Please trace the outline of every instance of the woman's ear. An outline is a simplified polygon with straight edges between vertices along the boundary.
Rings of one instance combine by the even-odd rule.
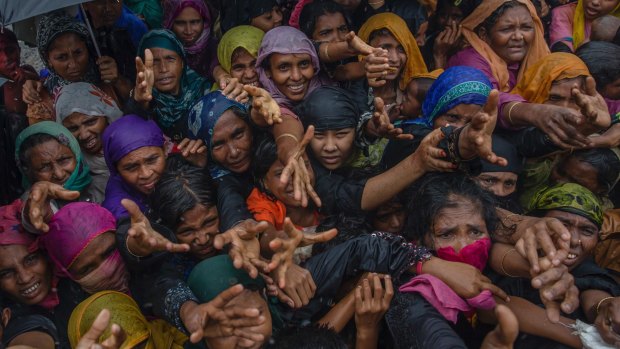
[[[6,327],[11,317],[11,309],[7,307],[8,308],[1,309],[1,319],[2,327]]]

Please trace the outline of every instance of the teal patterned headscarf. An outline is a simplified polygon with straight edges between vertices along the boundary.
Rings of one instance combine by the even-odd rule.
[[[424,125],[432,128],[435,119],[456,106],[462,104],[467,104],[484,105],[488,99],[492,86],[488,78],[480,71],[474,68],[463,66],[455,66],[444,71],[435,81],[431,86],[422,105],[422,117],[413,121],[413,123]]]
[[[533,197],[531,207],[536,211],[541,211],[558,210],[573,213],[579,215],[588,219],[594,223],[600,228],[603,222],[603,212],[601,203],[597,196],[586,188],[578,184],[572,183],[563,183],[546,188],[540,191]]]
[[[83,160],[81,150],[78,142],[72,134],[61,124],[50,121],[43,121],[28,127],[21,132],[16,139],[15,152],[15,158],[23,175],[23,185],[25,189],[30,188],[31,184],[27,179],[26,175],[23,171],[22,166],[19,162],[19,152],[24,141],[31,136],[37,134],[47,134],[53,137],[60,143],[70,148],[76,158],[76,166],[73,172],[67,181],[62,186],[68,190],[81,191],[89,185],[92,181],[87,164]]]

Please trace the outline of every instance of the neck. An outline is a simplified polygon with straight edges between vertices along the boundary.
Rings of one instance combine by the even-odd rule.
[[[389,104],[395,102],[397,93],[396,91],[398,88],[398,78],[392,81],[388,81],[385,85],[379,87],[373,88],[373,92],[374,96],[382,98],[385,104]]]

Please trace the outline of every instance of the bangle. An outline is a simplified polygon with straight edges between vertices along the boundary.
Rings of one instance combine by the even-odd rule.
[[[127,252],[132,256],[140,260],[144,257],[143,256],[139,256],[133,253],[129,247],[128,245],[128,241],[130,237],[128,234],[125,242]]]
[[[508,111],[508,119],[510,123],[510,124],[514,126],[514,123],[511,117],[511,115],[513,108],[517,105],[523,103],[519,101],[511,105]]]
[[[329,43],[326,43],[324,47],[324,53],[326,61],[331,61],[331,60],[328,53],[328,49]]]
[[[372,6],[373,5],[377,5],[382,3],[386,3],[385,2],[384,0],[380,0],[378,1],[372,2],[368,2],[368,4]]]
[[[284,137],[289,137],[294,139],[295,141],[299,143],[299,139],[294,135],[290,133],[286,133],[279,135],[275,140],[276,144],[278,140]]]
[[[596,313],[598,316],[600,307],[604,301],[615,298],[615,297],[608,296],[610,297],[606,297],[600,300],[596,306]]]
[[[423,273],[422,268],[424,263],[432,258],[433,255],[429,252],[427,252],[421,255],[419,260],[416,264],[416,274],[418,275],[422,275]]]
[[[516,251],[516,249],[514,248],[512,248],[505,252],[501,259],[501,261],[500,268],[504,275],[511,277],[517,277],[519,276],[509,274],[505,269],[504,266],[504,262],[507,255],[511,252]]]

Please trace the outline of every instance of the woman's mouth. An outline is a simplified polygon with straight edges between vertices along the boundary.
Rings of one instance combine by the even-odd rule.
[[[584,11],[588,17],[593,18],[598,17],[599,13],[599,11],[598,10],[587,7],[586,8],[585,6]]]
[[[332,165],[337,164],[340,162],[340,156],[323,156],[321,157],[324,163]]]
[[[306,83],[305,82],[303,83],[287,85],[287,88],[294,94],[300,94],[304,92],[305,92]]]
[[[98,142],[96,137],[92,137],[86,140],[87,141],[82,142],[83,145],[86,150],[92,150],[96,147]]]
[[[26,298],[34,298],[38,295],[38,291],[41,285],[41,282],[36,282],[36,283],[29,287],[21,291],[20,292],[21,295]]]

